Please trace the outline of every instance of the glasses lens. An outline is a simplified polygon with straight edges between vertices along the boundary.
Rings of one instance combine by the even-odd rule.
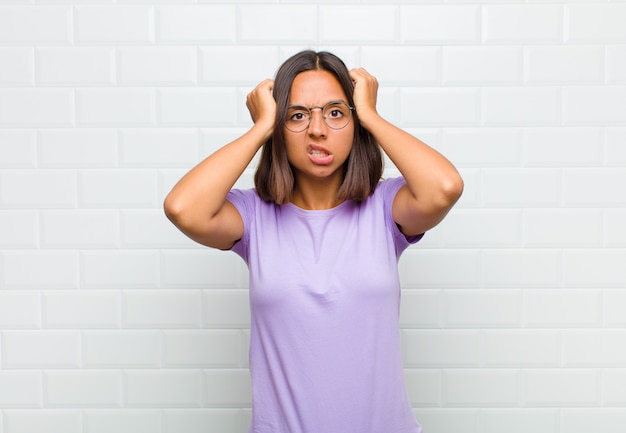
[[[304,130],[308,127],[310,120],[311,113],[308,108],[304,107],[296,106],[288,107],[287,116],[286,120],[285,125],[288,129],[294,132],[300,132]]]
[[[323,116],[326,123],[330,128],[335,129],[341,129],[345,127],[350,121],[351,111],[349,106],[344,103],[340,102],[331,102],[324,107]]]

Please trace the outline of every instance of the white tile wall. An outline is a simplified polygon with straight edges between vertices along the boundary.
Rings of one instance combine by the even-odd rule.
[[[379,109],[386,117],[438,148],[460,168],[466,183],[465,195],[443,223],[403,255],[399,268],[404,289],[400,320],[408,392],[420,423],[430,433],[569,433],[626,431],[626,44],[626,0],[472,0],[324,1],[98,0],[88,1],[8,0],[0,4],[0,433],[243,433],[251,417],[247,354],[249,319],[246,266],[234,254],[206,250],[186,239],[165,218],[160,205],[166,193],[188,168],[247,129],[251,122],[244,103],[246,93],[264,78],[273,76],[282,59],[305,47],[335,51],[351,66],[365,66],[380,79]],[[237,185],[249,188],[256,159]]]

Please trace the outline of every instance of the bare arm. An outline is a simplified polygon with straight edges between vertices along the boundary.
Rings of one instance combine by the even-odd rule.
[[[186,235],[197,242],[210,247],[225,249],[230,248],[243,234],[243,222],[239,213],[233,205],[226,200],[226,196],[264,142],[272,135],[275,119],[275,102],[272,96],[273,80],[266,80],[261,83],[248,95],[247,102],[254,124],[252,128],[239,138],[226,145],[205,159],[188,172],[173,188],[165,199],[164,208],[167,217]]]
[[[422,233],[437,225],[446,215],[462,194],[463,188],[463,181],[456,169],[444,156],[418,139],[383,119],[376,111],[377,80],[363,69],[353,69],[350,73],[355,85],[354,97],[357,114],[362,124],[375,138],[406,180],[407,184],[400,189],[395,198],[393,205],[393,218],[405,235],[414,235]]]

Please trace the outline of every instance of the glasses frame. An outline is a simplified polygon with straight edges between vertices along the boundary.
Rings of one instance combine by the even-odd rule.
[[[336,130],[340,130],[344,128],[349,124],[351,119],[353,115],[354,107],[349,105],[347,102],[340,100],[334,100],[336,101],[331,101],[322,106],[318,106],[308,107],[300,105],[289,105],[286,110],[294,109],[294,108],[307,110],[309,113],[308,121],[304,127],[300,130],[296,130],[292,129],[287,126],[288,118],[285,121],[285,128],[292,132],[297,133],[302,132],[308,129],[310,125],[313,115],[313,110],[320,109],[323,121],[330,129]],[[345,125],[338,128],[332,126],[327,123],[327,118],[324,114],[326,108],[331,105],[337,105],[339,104],[346,106],[349,110],[349,116],[347,121]]]

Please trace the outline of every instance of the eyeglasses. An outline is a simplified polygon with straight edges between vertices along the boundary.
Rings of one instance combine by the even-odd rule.
[[[309,127],[312,117],[312,111],[319,108],[322,112],[322,118],[328,127],[332,129],[338,130],[347,126],[351,119],[353,108],[343,101],[332,101],[322,106],[307,107],[301,106],[287,106],[287,115],[285,123],[285,127],[292,132],[301,132],[305,130]]]

